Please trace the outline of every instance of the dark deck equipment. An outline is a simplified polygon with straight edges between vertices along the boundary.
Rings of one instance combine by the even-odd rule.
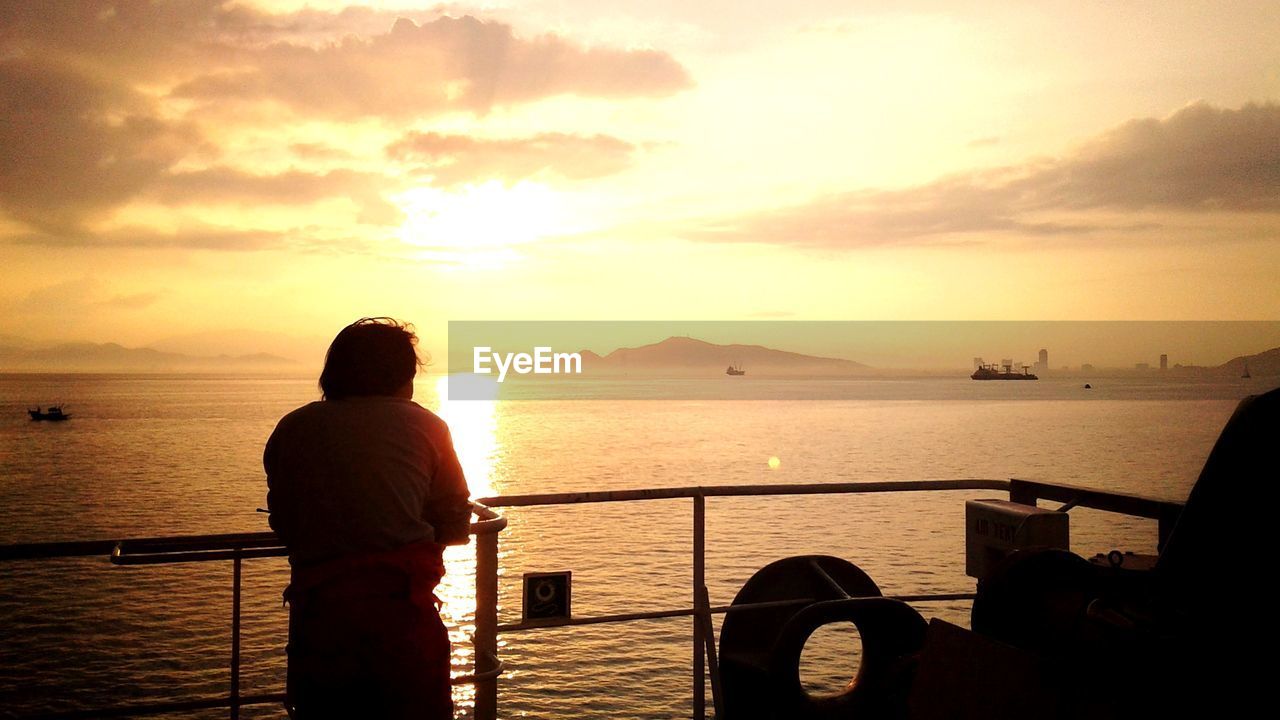
[[[919,614],[903,602],[882,597],[879,588],[863,571],[845,560],[828,556],[799,556],[776,561],[757,572],[735,597],[734,604],[771,603],[765,606],[728,613],[721,633],[720,658],[726,720],[800,720],[857,717],[889,717],[905,706],[909,657],[922,646],[926,624]],[[858,672],[841,693],[825,696],[809,694],[800,684],[799,663],[805,643],[819,627],[836,623],[853,623],[862,639],[862,657]]]
[[[1091,562],[1057,549],[1013,553],[995,573],[980,582],[972,613],[972,630],[1045,663],[1044,685],[1058,700],[1051,717],[1174,716],[1186,708],[1210,703],[1219,717],[1243,716],[1267,698],[1272,683],[1263,664],[1249,659],[1272,652],[1278,638],[1265,606],[1250,600],[1262,573],[1274,566],[1274,530],[1268,516],[1275,511],[1280,469],[1276,445],[1280,437],[1280,390],[1243,399],[1224,428],[1153,567],[1141,557],[1112,552]]]

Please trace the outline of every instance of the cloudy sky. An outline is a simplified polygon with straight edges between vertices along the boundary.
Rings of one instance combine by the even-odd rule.
[[[1065,2],[653,0],[505,0],[455,4],[84,0],[73,2],[0,2],[0,336],[150,343],[167,337],[237,330],[326,337],[359,315],[402,315],[436,338],[450,319],[1274,319],[1280,317],[1280,18],[1274,2]]]

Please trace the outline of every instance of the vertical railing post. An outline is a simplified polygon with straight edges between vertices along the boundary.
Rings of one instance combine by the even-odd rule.
[[[476,606],[474,642],[474,670],[477,675],[492,670],[497,664],[498,537],[496,532],[480,532],[476,536]],[[497,678],[476,681],[475,686],[475,720],[497,720]]]
[[[1157,531],[1158,535],[1157,546],[1157,551],[1162,553],[1174,529],[1181,514],[1181,507],[1174,505],[1166,505],[1160,510],[1157,522]]]
[[[705,497],[699,493],[693,497],[693,605],[696,610],[693,621],[693,719],[698,720],[705,720],[705,705],[704,624],[701,616],[703,595],[705,591]]]
[[[1036,492],[1030,484],[1017,479],[1010,479],[1010,501],[1016,503],[1033,506],[1037,505],[1038,497]]]
[[[714,718],[723,718],[723,696],[717,650],[715,643],[715,636],[710,609],[711,605],[707,588],[704,586],[700,594],[702,605],[699,616],[702,622],[704,635],[705,653],[707,661],[712,691]]]
[[[240,684],[239,680],[240,670],[241,616],[242,560],[237,547],[235,556],[233,560],[232,635],[230,678],[230,720],[238,720],[240,709]]]

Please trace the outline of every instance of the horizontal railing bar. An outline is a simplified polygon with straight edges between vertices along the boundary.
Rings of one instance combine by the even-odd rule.
[[[0,545],[0,560],[110,555],[120,543],[137,544],[145,546],[181,546],[186,548],[197,547],[204,549],[232,549],[236,547],[259,546],[268,542],[280,543],[272,532],[204,535],[97,540]]]
[[[120,540],[92,540],[85,541],[49,542],[0,545],[0,561],[15,560],[76,557],[109,555]]]
[[[953,480],[889,481],[843,483],[818,483],[787,485],[741,485],[705,486],[515,495],[503,495],[483,498],[479,501],[491,507],[516,507],[653,500],[701,497],[721,497],[912,492],[963,490],[1009,491],[1009,480],[983,479],[958,479]]]
[[[195,550],[260,548],[279,548],[283,547],[278,537],[271,531],[242,536],[220,536],[204,539],[198,536],[186,536],[170,538],[138,539],[127,539],[120,541],[124,552],[133,553],[156,553],[179,552]]]
[[[1143,517],[1160,518],[1182,508],[1179,503],[1119,493],[1030,481],[971,478],[967,479],[798,484],[794,485],[745,485],[707,486],[495,496],[481,499],[474,506],[479,519],[470,526],[473,533],[497,532],[506,527],[507,519],[492,512],[491,507],[517,507],[711,497],[726,497],[985,490],[1010,492],[1016,490],[1040,498],[1065,502],[1075,501],[1085,506]],[[273,532],[230,534],[0,545],[0,560],[71,557],[109,554],[122,542],[140,552],[167,550],[237,550],[248,547],[265,548],[279,542]]]
[[[518,632],[528,630],[564,627],[568,627],[693,616],[698,612],[693,608],[675,609],[546,620],[529,621],[499,625],[498,632]],[[764,602],[714,606],[708,609],[711,614],[721,614],[751,610],[798,605],[807,605],[816,601],[812,598],[799,598]],[[960,601],[972,600],[976,597],[976,593],[943,593],[884,596],[891,599],[907,602]]]
[[[1150,519],[1161,519],[1180,512],[1185,505],[1180,502],[1152,498],[1131,494],[1063,484],[1017,479],[1009,480],[1010,497],[1016,502],[1027,500],[1042,499]]]
[[[498,532],[506,526],[507,519],[493,512],[490,507],[517,507],[711,497],[725,497],[984,490],[1002,491],[1060,502],[1075,502],[1084,506],[1146,518],[1165,518],[1181,509],[1182,503],[1093,489],[1023,480],[975,479],[892,481],[782,485],[731,485],[495,496],[481,499],[474,505],[478,520],[471,525],[472,534]],[[135,547],[137,552],[239,550],[246,548],[280,548],[273,532],[210,535],[179,536],[0,545],[0,560],[60,558],[111,554],[122,542],[131,552]]]
[[[227,708],[231,707],[230,696],[200,700],[135,704],[123,706],[90,709],[26,716],[30,720],[78,720],[82,718],[121,718]],[[274,693],[239,697],[239,706],[283,703],[286,697],[284,693]]]
[[[130,552],[112,553],[111,562],[118,565],[135,565],[166,564],[184,562],[220,561],[239,559],[282,557],[287,555],[287,549],[282,546],[264,548],[182,552],[169,552],[147,553]]]
[[[625,622],[639,620],[661,619],[694,615],[693,609],[670,610],[628,613],[613,615],[582,617],[575,617],[563,619],[552,619],[496,626],[499,632],[513,632],[526,630]]]
[[[286,556],[287,552],[275,532],[266,532],[171,536],[0,545],[0,561],[63,558],[110,555],[117,564],[153,564],[199,560],[224,560],[237,558]],[[481,503],[473,503],[473,509],[478,519],[470,525],[470,534],[483,534],[499,532],[506,527],[507,520]],[[183,557],[179,553],[206,553],[215,551],[230,551],[221,556]],[[139,559],[149,555],[156,558]],[[167,554],[174,557],[160,559]],[[273,552],[254,552],[260,550]]]
[[[952,593],[930,594],[908,595],[899,595],[891,596],[892,599],[898,600],[904,602],[932,602],[955,601],[973,601],[976,597],[976,593]]]
[[[265,531],[253,533],[223,534],[204,536],[178,536],[147,538],[135,538],[123,540],[131,549],[136,547],[139,551],[165,552],[171,550],[181,550],[197,546],[248,547],[265,547],[279,545],[279,540],[273,532]]]

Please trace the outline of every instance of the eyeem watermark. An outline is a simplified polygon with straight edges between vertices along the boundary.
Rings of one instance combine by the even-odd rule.
[[[571,353],[553,352],[552,348],[545,346],[533,347],[533,353],[508,353],[494,352],[490,346],[475,346],[473,350],[473,359],[472,372],[479,375],[490,375],[496,367],[498,383],[504,382],[509,370],[521,375],[528,374],[582,374],[582,361],[581,354],[576,352]]]
[[[1082,321],[944,322],[806,321],[764,320],[750,321],[449,321],[447,398],[478,401],[569,400],[891,400],[1079,398],[1086,383],[1103,391],[1107,399],[1140,399],[1159,386],[1177,387],[1201,399],[1239,399],[1242,393],[1266,390],[1280,383],[1280,365],[1268,364],[1269,348],[1280,346],[1280,321],[1198,322],[1108,322]],[[1011,368],[1010,374],[976,372],[991,363]],[[1032,379],[1037,381],[1005,384],[1004,379]]]

